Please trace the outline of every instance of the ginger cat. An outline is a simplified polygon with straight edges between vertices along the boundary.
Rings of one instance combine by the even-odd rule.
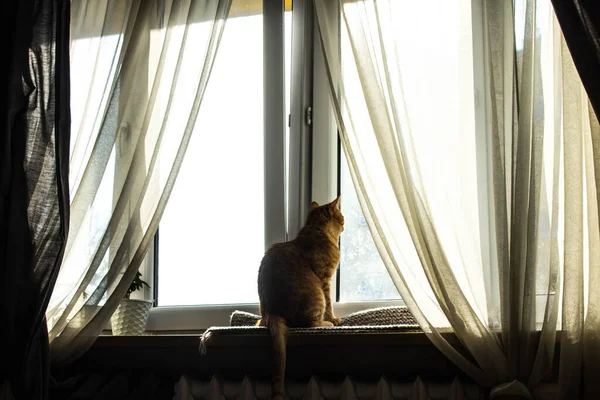
[[[295,239],[288,242],[275,244],[264,254],[258,274],[258,288],[261,318],[256,325],[268,327],[273,339],[273,366],[271,399],[283,399],[286,353],[287,327],[309,327],[338,325],[340,321],[333,313],[330,295],[331,280],[340,259],[339,238],[344,228],[344,218],[340,210],[339,197],[330,203],[322,206],[313,201],[304,227],[300,231]]]

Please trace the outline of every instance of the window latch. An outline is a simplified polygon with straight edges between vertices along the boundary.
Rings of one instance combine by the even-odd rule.
[[[305,122],[307,125],[311,125],[312,123],[312,108],[313,107],[309,106],[306,108],[305,115]]]

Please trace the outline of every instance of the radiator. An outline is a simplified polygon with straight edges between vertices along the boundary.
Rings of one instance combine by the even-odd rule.
[[[286,399],[297,400],[323,400],[327,399],[352,400],[397,400],[485,400],[485,391],[474,384],[466,384],[457,379],[447,383],[428,382],[418,378],[412,382],[400,382],[389,379],[382,378],[378,381],[362,381],[356,378],[348,377],[344,380],[338,381],[323,380],[313,376],[310,380],[302,382],[286,381]],[[174,400],[255,400],[268,400],[270,393],[270,381],[253,379],[247,376],[242,380],[228,380],[218,376],[214,376],[209,380],[194,380],[184,374],[176,384]]]

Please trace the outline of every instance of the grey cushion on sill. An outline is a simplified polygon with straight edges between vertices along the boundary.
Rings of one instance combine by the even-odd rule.
[[[367,333],[410,332],[417,332],[421,331],[413,316],[406,307],[395,306],[378,308],[357,312],[344,317],[340,325],[332,327],[300,328],[289,328],[289,334],[314,335],[356,334]],[[230,322],[231,326],[225,327],[213,327],[206,330],[202,336],[200,344],[200,353],[205,354],[211,338],[217,337],[253,334],[268,334],[266,328],[255,326],[260,316],[242,311],[236,311],[231,315]]]
[[[354,327],[387,326],[396,326],[404,328],[418,328],[418,325],[414,317],[406,307],[395,306],[391,307],[383,307],[366,310],[353,313],[343,318],[339,326]],[[257,315],[241,311],[234,311],[230,318],[230,326],[254,326],[260,317]]]

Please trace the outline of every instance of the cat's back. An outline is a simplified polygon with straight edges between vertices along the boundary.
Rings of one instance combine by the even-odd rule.
[[[288,242],[273,244],[265,253],[260,265],[259,274],[259,284],[262,276],[266,273],[281,274],[291,273],[302,266],[306,266],[307,262],[306,251],[298,243],[296,239]]]
[[[259,296],[262,306],[273,311],[277,310],[276,314],[281,315],[279,308],[286,307],[295,302],[299,294],[320,286],[319,279],[311,268],[311,251],[301,242],[296,239],[288,242],[275,244],[267,250],[260,265],[258,277],[258,288]]]

